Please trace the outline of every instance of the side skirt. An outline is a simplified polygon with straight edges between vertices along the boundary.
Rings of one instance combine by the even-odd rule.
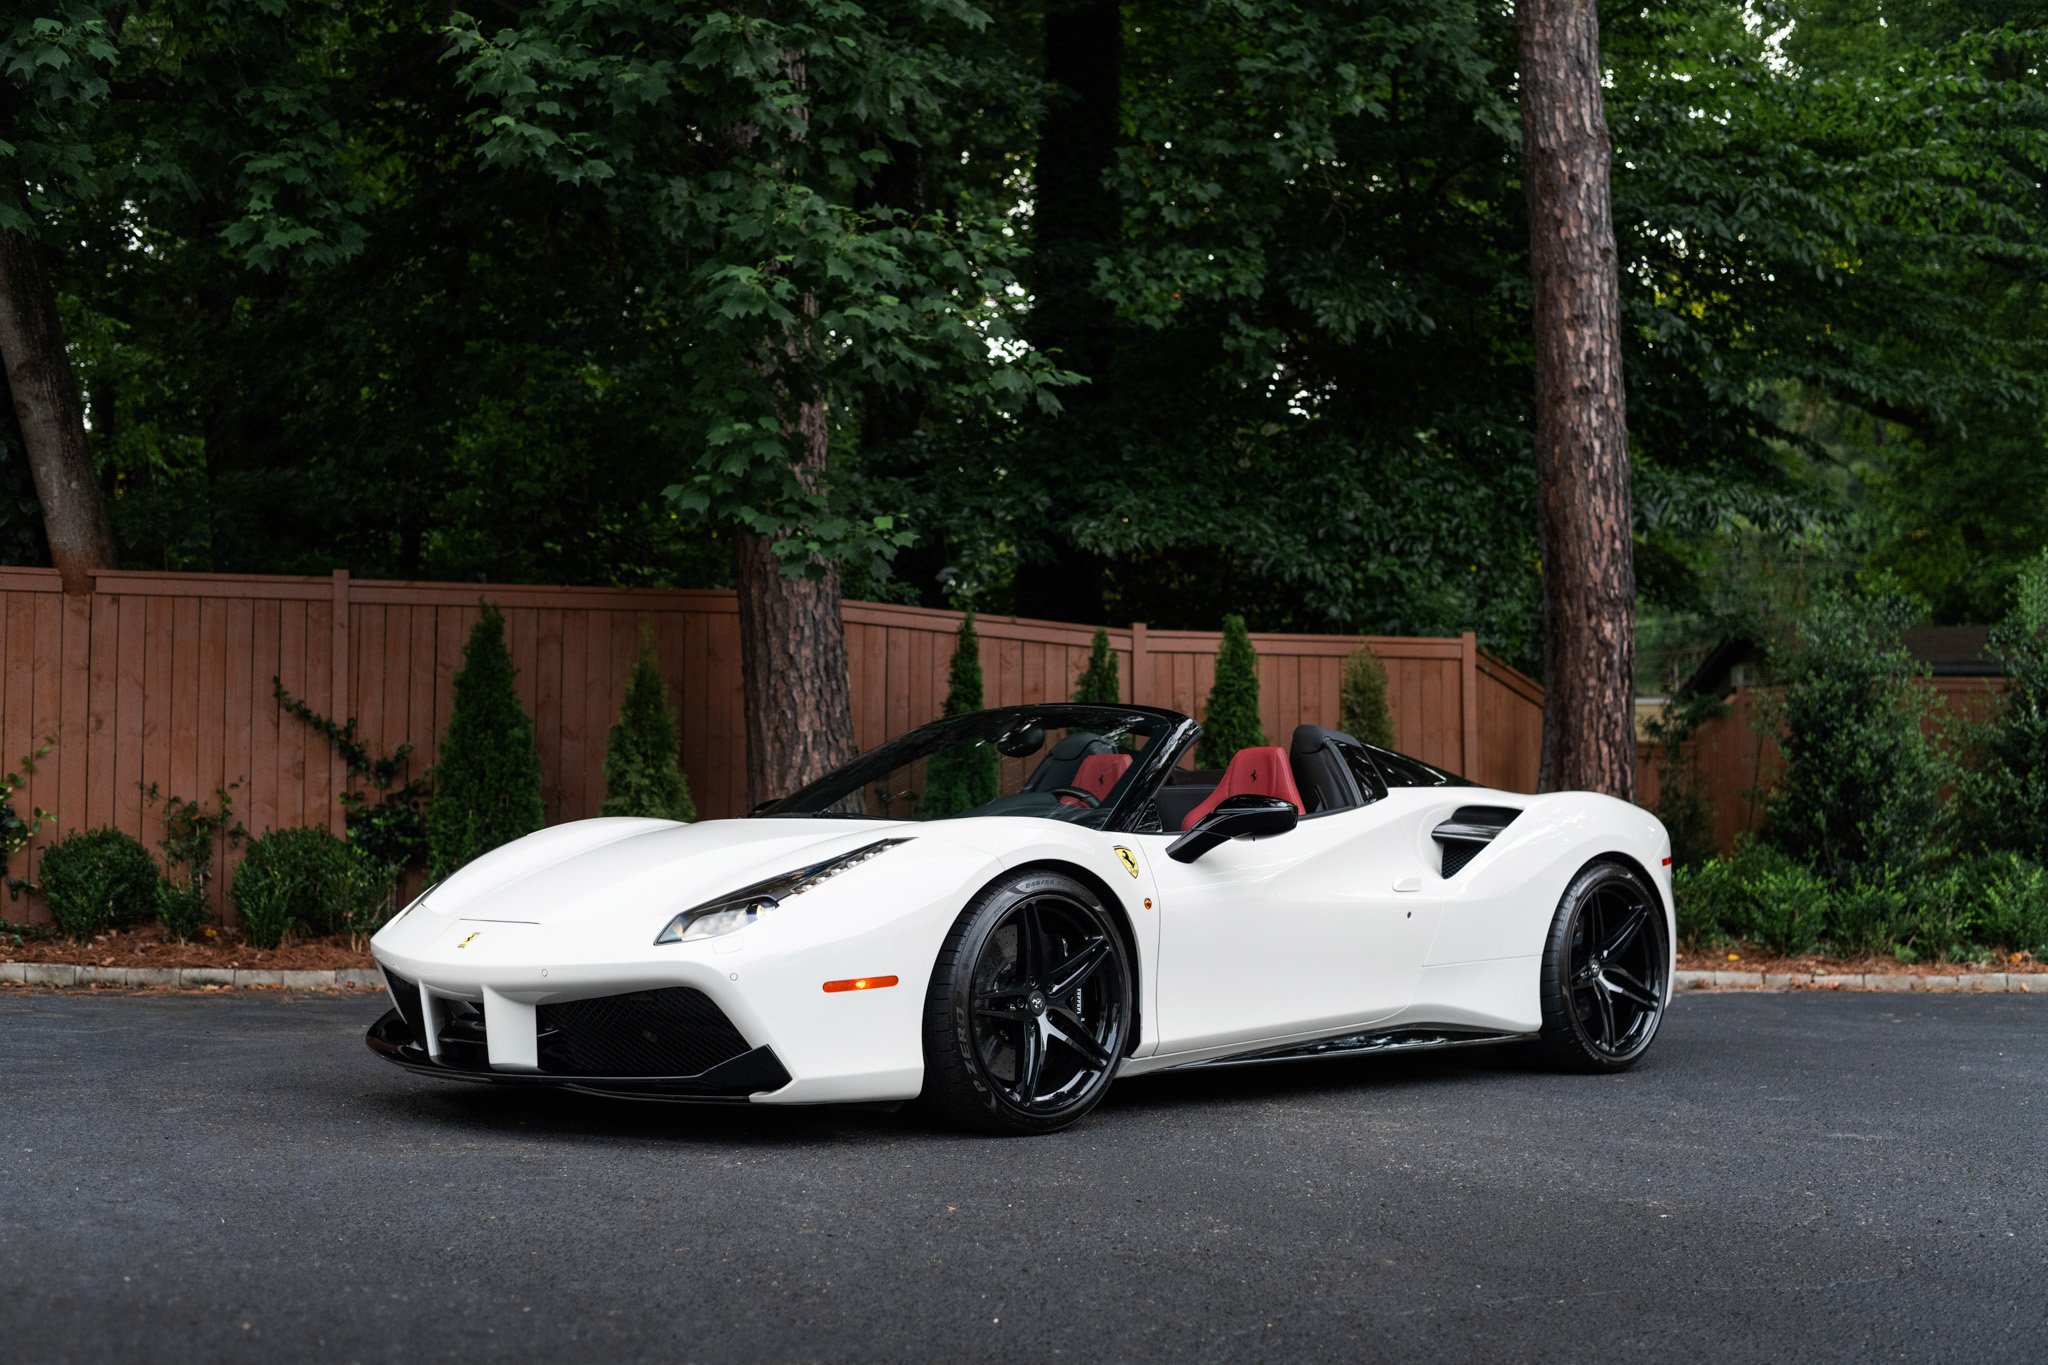
[[[1535,1033],[1498,1033],[1453,1029],[1430,1028],[1426,1026],[1350,1033],[1281,1047],[1202,1060],[1165,1068],[1169,1071],[1219,1067],[1229,1067],[1466,1046],[1493,1045],[1534,1039]]]

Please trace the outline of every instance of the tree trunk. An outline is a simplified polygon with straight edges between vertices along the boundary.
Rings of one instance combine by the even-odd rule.
[[[91,592],[91,571],[115,564],[113,537],[104,499],[87,448],[83,412],[61,329],[53,286],[33,242],[22,233],[0,229],[0,356],[43,516],[50,553],[68,594]]]
[[[735,535],[734,550],[740,638],[749,805],[788,794],[852,757],[850,688],[837,563],[813,557],[809,577],[785,575],[774,537],[741,531]],[[813,389],[796,402],[784,431],[798,439],[804,455],[791,471],[799,484],[816,492],[826,471],[828,440],[825,396]],[[807,341],[799,330],[785,338],[784,350],[794,363]],[[815,302],[806,298],[806,314],[815,316]]]
[[[1521,99],[1534,299],[1540,538],[1545,592],[1545,702],[1540,788],[1584,789],[1632,800],[1635,788],[1633,524],[1620,345],[1617,263],[1609,190],[1611,146],[1603,109],[1596,6],[1593,0],[1517,0]]]

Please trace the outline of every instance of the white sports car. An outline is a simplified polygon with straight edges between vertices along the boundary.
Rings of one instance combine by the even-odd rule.
[[[1220,774],[1183,768],[1200,727],[1182,714],[1143,707],[1050,704],[957,715],[913,731],[745,818],[687,824],[600,818],[549,828],[491,852],[424,893],[372,940],[395,1006],[368,1031],[370,1047],[401,1066],[436,1076],[656,1098],[788,1104],[925,1099],[953,1120],[1006,1134],[1052,1132],[1088,1112],[1118,1074],[1523,1040],[1569,1070],[1612,1071],[1635,1063],[1655,1036],[1672,980],[1674,930],[1667,833],[1651,814],[1586,792],[1531,796],[1477,788],[1437,768],[1320,727],[1300,726],[1287,746],[1240,749]]]

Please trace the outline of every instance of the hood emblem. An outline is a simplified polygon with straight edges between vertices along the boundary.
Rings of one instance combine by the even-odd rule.
[[[480,935],[481,931],[477,931],[471,933],[455,945],[458,949],[465,948]]]

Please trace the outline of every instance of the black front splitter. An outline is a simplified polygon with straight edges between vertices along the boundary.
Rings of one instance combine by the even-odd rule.
[[[487,1070],[453,1066],[435,1061],[399,1011],[393,1008],[380,1017],[366,1032],[366,1044],[378,1056],[410,1071],[440,1079],[565,1090],[615,1098],[691,1103],[745,1104],[756,1094],[770,1093],[790,1083],[791,1078],[769,1047],[761,1046],[693,1076],[641,1077],[597,1076]]]

